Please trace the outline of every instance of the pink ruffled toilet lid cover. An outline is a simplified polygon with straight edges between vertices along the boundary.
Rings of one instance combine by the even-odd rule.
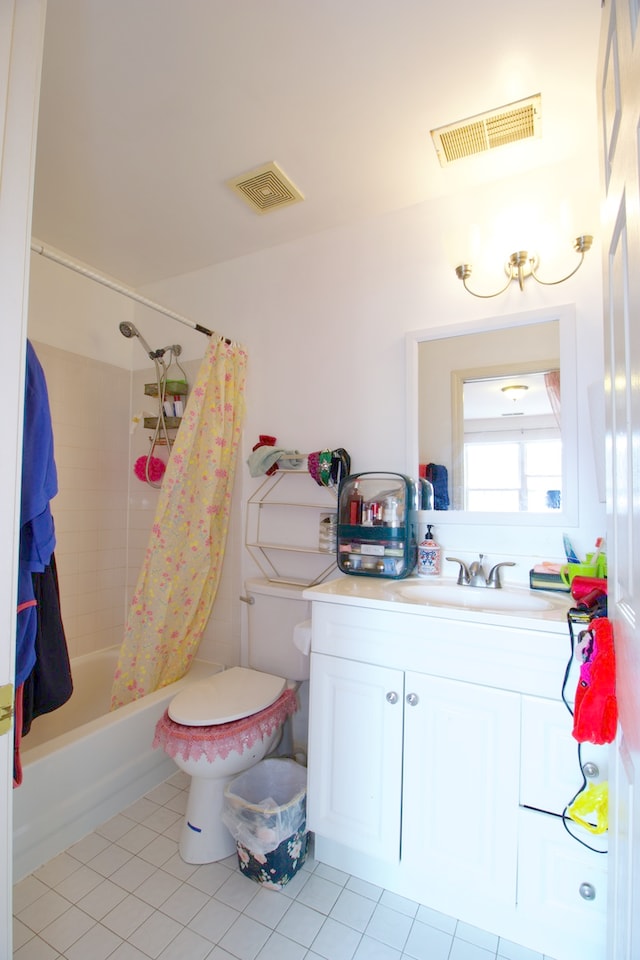
[[[176,723],[170,719],[167,710],[156,725],[153,743],[153,748],[161,748],[171,757],[181,756],[186,760],[199,760],[204,754],[211,763],[218,757],[225,758],[233,751],[240,753],[251,747],[259,740],[271,735],[287,718],[295,713],[299,706],[295,690],[286,689],[274,703],[259,712],[233,722],[207,726],[186,726]]]

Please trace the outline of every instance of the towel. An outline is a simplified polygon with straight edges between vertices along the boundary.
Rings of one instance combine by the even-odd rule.
[[[251,477],[258,477],[268,473],[276,465],[280,459],[287,459],[287,468],[296,469],[302,466],[303,459],[299,452],[294,450],[287,450],[281,447],[269,446],[260,446],[250,454],[247,460]]]

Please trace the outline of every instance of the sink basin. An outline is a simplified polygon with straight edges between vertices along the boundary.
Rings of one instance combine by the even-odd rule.
[[[403,582],[399,581],[394,586],[393,592],[396,598],[410,603],[457,608],[490,611],[500,611],[513,613],[542,611],[554,609],[558,605],[552,599],[535,595],[523,589],[513,588],[502,588],[498,589],[462,586],[456,584],[439,582],[427,583]]]

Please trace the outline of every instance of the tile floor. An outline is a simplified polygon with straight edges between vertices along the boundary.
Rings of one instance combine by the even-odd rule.
[[[189,778],[181,772],[14,886],[14,960],[224,960],[403,960],[543,960],[543,956],[309,859],[302,870],[281,892],[265,889],[240,874],[235,857],[217,863],[198,866],[185,864],[178,855],[177,844]]]

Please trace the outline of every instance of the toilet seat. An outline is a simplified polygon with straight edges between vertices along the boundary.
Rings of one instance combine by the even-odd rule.
[[[231,722],[256,714],[275,702],[285,690],[286,682],[284,678],[242,667],[234,667],[187,686],[173,698],[168,709],[169,719],[184,726],[213,726]]]

